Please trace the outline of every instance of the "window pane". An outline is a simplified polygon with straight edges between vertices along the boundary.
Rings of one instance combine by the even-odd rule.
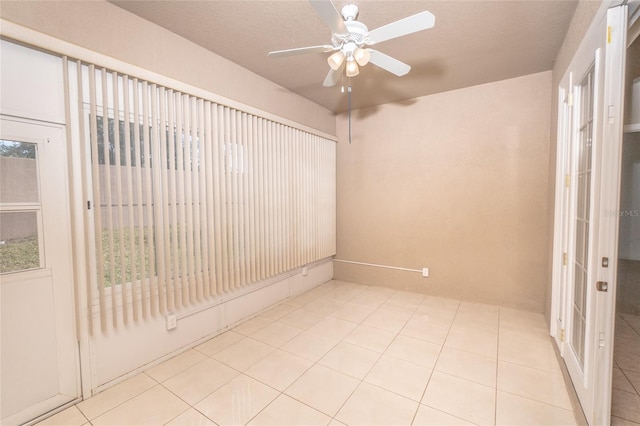
[[[37,212],[2,212],[0,215],[0,273],[5,273],[40,268],[40,260],[38,240]]]
[[[4,140],[0,140],[0,203],[8,203],[39,202],[36,157],[36,144]]]

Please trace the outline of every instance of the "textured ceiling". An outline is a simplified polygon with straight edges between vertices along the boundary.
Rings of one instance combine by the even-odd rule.
[[[360,74],[351,80],[353,91],[353,107],[357,108],[404,100],[435,93],[533,73],[551,69],[577,4],[574,0],[545,0],[403,1],[359,0],[334,2],[339,11],[344,4],[355,3],[361,8],[358,20],[366,24],[370,30],[427,9],[436,16],[435,28],[377,44],[376,49],[413,66],[407,76],[397,77],[370,64],[361,68]],[[330,32],[307,1],[246,1],[242,0],[206,1],[172,0],[157,1],[113,0],[114,4],[186,38],[268,79],[336,112],[344,111],[347,106],[346,95],[341,93],[340,86],[325,88],[322,83],[328,71],[325,52],[278,59],[266,57],[269,51],[330,43]]]

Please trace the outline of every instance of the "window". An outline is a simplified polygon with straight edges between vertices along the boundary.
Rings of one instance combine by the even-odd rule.
[[[95,229],[96,275],[101,311],[107,310],[105,292],[110,288],[112,311],[118,303],[123,305],[122,320],[162,313],[237,289],[335,254],[335,142],[255,115],[191,95],[90,65],[81,65],[79,94],[83,102],[80,108],[83,121],[81,138],[87,148],[87,181],[93,182],[87,196],[95,205],[87,214]]]
[[[37,146],[33,143],[5,140],[0,140],[0,273],[7,273],[35,269],[43,267],[43,256],[41,252],[40,229],[40,204],[37,161]]]

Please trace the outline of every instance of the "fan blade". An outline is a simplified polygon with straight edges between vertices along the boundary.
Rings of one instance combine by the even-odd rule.
[[[321,52],[329,52],[335,50],[334,46],[330,45],[319,45],[317,46],[313,46],[298,48],[289,49],[269,52],[267,56],[276,57],[285,57],[298,55],[303,54]]]
[[[369,48],[370,56],[371,54],[369,62],[381,68],[398,76],[402,76],[407,74],[411,68],[409,65],[402,62],[392,57],[378,51]]]
[[[343,63],[341,67],[337,70],[330,69],[323,83],[323,86],[327,87],[331,87],[337,84],[341,77],[344,69],[345,68],[345,64]]]
[[[388,40],[431,28],[435,25],[435,19],[434,15],[427,11],[425,11],[420,13],[407,17],[370,31],[368,35],[367,44],[373,44],[382,42]]]
[[[329,27],[333,34],[343,34],[348,33],[348,31],[341,15],[330,0],[309,0],[309,2],[324,23]]]

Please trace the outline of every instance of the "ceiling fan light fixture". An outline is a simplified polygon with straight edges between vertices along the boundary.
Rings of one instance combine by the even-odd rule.
[[[353,56],[355,60],[360,66],[364,66],[369,62],[371,55],[368,49],[361,48],[357,48],[354,52]]]
[[[339,50],[334,53],[328,57],[327,61],[332,70],[338,70],[341,66],[344,61],[345,57],[345,55]]]
[[[349,77],[354,77],[358,75],[359,74],[359,70],[358,65],[352,56],[347,59],[346,72],[346,76]]]

